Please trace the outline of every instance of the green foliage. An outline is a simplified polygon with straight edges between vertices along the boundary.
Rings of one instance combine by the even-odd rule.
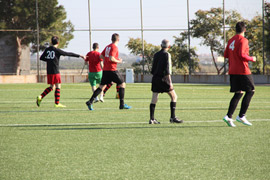
[[[191,29],[192,35],[193,37],[202,39],[202,40],[201,44],[209,47],[212,57],[214,63],[218,74],[220,74],[222,69],[225,67],[218,67],[216,60],[213,53],[217,53],[219,56],[223,56],[224,48],[222,43],[224,38],[222,29],[223,25],[223,12],[222,8],[212,8],[209,10],[198,10],[195,14],[195,19],[191,20],[190,25],[191,23]],[[231,28],[227,31],[226,35],[232,34],[233,30],[232,30],[236,23],[238,21],[242,19],[241,15],[235,11],[226,11],[225,14],[226,17],[225,21]]]
[[[179,37],[173,37],[175,38],[175,42],[174,43],[171,47],[169,51],[171,55],[172,59],[172,63],[177,69],[179,71],[182,73],[188,73],[189,71],[189,56],[188,45],[186,44],[187,36],[187,32],[182,32]],[[198,60],[199,62],[198,56],[196,53],[196,49],[195,47],[191,47],[190,49],[191,67],[191,72],[193,72],[197,70],[199,70],[199,65]]]
[[[33,53],[36,49],[36,0],[0,0],[0,28],[5,29],[15,29],[32,30],[32,32],[9,32],[1,33],[1,36],[11,35],[13,37],[17,37],[22,45],[29,45],[31,42],[32,48]],[[67,47],[68,43],[73,37],[72,32],[74,31],[74,27],[70,21],[65,21],[66,17],[66,13],[64,7],[58,4],[58,0],[47,0],[45,1],[39,0],[39,16],[40,34],[40,38],[41,50],[45,48],[44,43],[46,42],[50,42],[50,38],[54,35],[57,35],[60,39],[60,48]]]
[[[263,63],[262,53],[263,49],[263,45],[262,26],[262,19],[260,15],[256,15],[251,21],[245,20],[247,25],[246,29],[247,29],[245,36],[249,41],[249,45],[250,53],[251,56],[256,56],[257,59],[256,62],[252,63],[251,69],[252,73],[256,74],[260,74],[262,73]]]
[[[269,74],[270,72],[270,3],[268,2],[266,2],[265,5],[265,40],[266,44],[264,45],[266,45],[265,49],[266,53],[266,60],[268,64],[269,65],[265,68],[269,69]]]
[[[134,62],[133,67],[139,66],[144,64],[147,68],[146,72],[148,72],[148,74],[151,70],[152,63],[154,55],[154,54],[160,50],[160,46],[157,46],[150,43],[147,43],[144,39],[144,61],[142,61],[139,63],[135,63]],[[139,38],[130,38],[126,46],[129,49],[132,54],[137,55],[142,55],[142,40]],[[139,70],[137,67],[137,71],[136,69],[135,73],[140,71]]]
[[[181,32],[180,37],[173,37],[175,38],[175,42],[174,43],[171,47],[169,51],[171,55],[172,63],[172,65],[177,69],[173,72],[175,73],[188,73],[189,71],[189,60],[187,45],[185,42],[187,35],[186,33],[182,33]],[[145,64],[147,67],[148,74],[151,70],[152,63],[154,55],[157,52],[161,49],[161,47],[148,43],[144,40],[144,46]],[[141,40],[140,38],[134,39],[135,38],[130,38],[130,39],[127,45],[126,45],[132,54],[137,55],[141,55],[142,53],[142,45]],[[199,69],[199,67],[197,55],[195,51],[196,50],[195,48],[191,48],[191,66],[192,72]],[[143,65],[143,61],[142,61],[138,63],[133,63],[134,71],[137,74],[141,73],[142,71],[140,67],[141,66]]]

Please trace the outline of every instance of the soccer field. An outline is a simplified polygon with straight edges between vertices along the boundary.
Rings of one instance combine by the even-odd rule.
[[[184,124],[169,124],[170,111],[169,106],[170,101],[167,94],[161,94],[156,109],[156,118],[162,123],[158,125],[149,125],[149,106],[151,98],[150,84],[127,84],[125,102],[134,108],[127,110],[118,110],[119,102],[115,97],[115,85],[107,92],[104,103],[98,103],[94,104],[95,111],[89,111],[85,104],[91,95],[91,89],[88,83],[63,84],[61,91],[61,103],[68,107],[61,109],[54,109],[54,93],[52,92],[43,100],[40,108],[36,107],[35,98],[48,86],[44,84],[0,84],[0,179],[7,180],[21,179],[25,180],[50,179],[134,179],[138,180],[151,179],[155,180],[184,179],[203,179],[207,180],[214,179],[224,180],[229,179],[252,179],[265,180],[270,178],[270,86],[257,86],[255,94],[246,116],[254,125],[249,127],[236,122],[237,128],[230,128],[221,120],[227,111],[232,94],[229,93],[229,86],[213,85],[174,84],[178,99],[176,114],[179,118],[184,120]],[[240,103],[233,118],[239,113]]]

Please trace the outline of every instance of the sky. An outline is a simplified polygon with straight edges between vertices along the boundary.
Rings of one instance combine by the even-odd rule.
[[[92,29],[141,29],[140,12],[140,0],[90,0],[91,11],[91,23]],[[187,29],[187,0],[142,0],[143,18],[143,27],[146,29],[153,29],[157,28],[162,29]],[[89,35],[88,28],[89,30],[88,0],[78,0],[74,1],[68,0],[58,0],[59,4],[63,5],[67,13],[67,20],[71,21],[75,27],[74,38],[69,43],[68,47],[64,50],[77,53],[84,55],[90,50]],[[120,34],[119,53],[131,54],[125,46],[130,38],[141,38],[141,31],[92,31],[92,43],[97,42],[100,44],[100,51],[102,51],[105,46],[111,43],[111,35],[116,32],[116,33]],[[251,19],[258,14],[262,14],[262,0],[225,0],[225,10],[237,10],[245,19]],[[173,44],[174,36],[179,36],[181,31],[144,31],[144,38],[147,42],[155,45],[159,45],[162,39],[169,39]],[[213,7],[222,7],[223,0],[189,0],[190,10],[190,19],[195,18],[195,12],[200,9],[204,10],[208,10]],[[191,38],[191,46],[196,46],[198,54],[202,54],[209,53],[209,48],[200,45],[200,40]]]

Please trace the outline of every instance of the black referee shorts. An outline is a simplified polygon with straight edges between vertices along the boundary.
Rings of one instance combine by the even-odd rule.
[[[157,77],[158,76],[153,76],[152,81],[152,86],[151,88],[152,92],[159,93],[169,92],[171,91],[170,88],[170,84],[167,78]]]
[[[118,85],[122,84],[124,82],[123,78],[118,71],[103,71],[101,83],[99,84],[104,85],[106,85],[112,83],[110,82],[114,82]]]
[[[230,87],[231,85],[230,92],[233,92],[242,91],[249,92],[255,90],[255,87],[254,82],[252,76],[253,75],[230,75]]]

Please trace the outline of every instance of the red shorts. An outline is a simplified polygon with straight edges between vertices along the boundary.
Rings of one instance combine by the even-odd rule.
[[[59,74],[47,74],[47,84],[53,84],[51,85],[58,83],[60,84],[61,82],[61,75]]]

